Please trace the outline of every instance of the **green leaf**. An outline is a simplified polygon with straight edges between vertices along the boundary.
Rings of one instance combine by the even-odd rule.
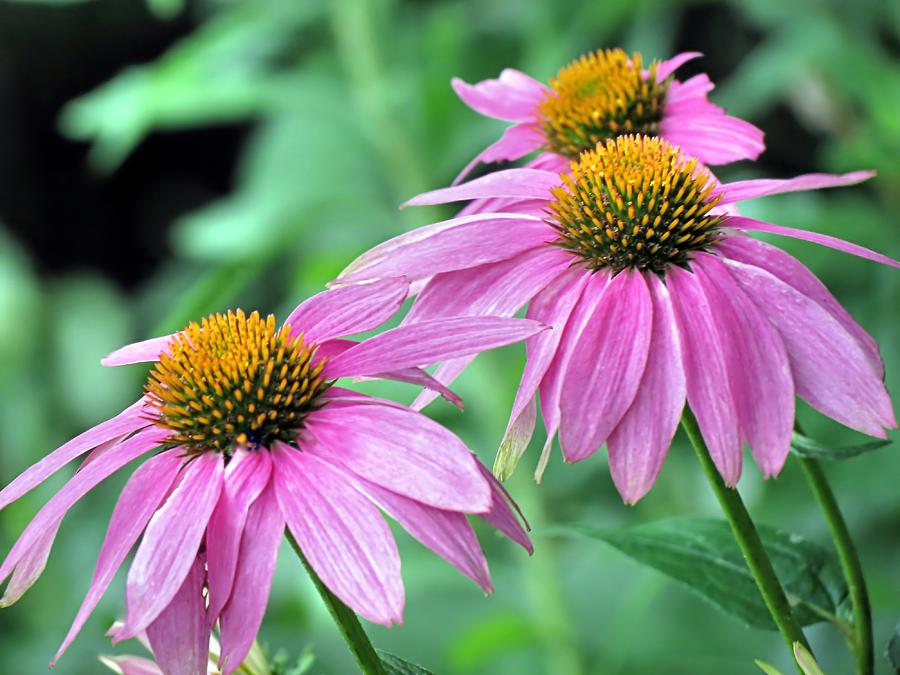
[[[895,675],[900,675],[900,625],[898,625],[887,645],[885,655]]]
[[[767,675],[784,675],[782,673],[770,664],[766,662],[757,659],[753,662]]]
[[[433,675],[432,671],[426,669],[383,650],[376,650],[388,675]]]
[[[825,674],[812,655],[800,642],[794,642],[793,647],[794,656],[804,675],[825,675]]]
[[[634,559],[679,581],[723,611],[740,619],[749,626],[772,630],[776,628],[729,528],[724,520],[700,517],[677,517],[617,530],[607,530],[581,525],[566,527],[587,537],[604,541]],[[833,621],[843,630],[847,629],[845,618],[848,614],[844,606],[848,593],[838,562],[831,552],[799,536],[769,527],[758,526],[760,536],[800,623],[805,626],[825,620]]]
[[[792,450],[799,455],[818,459],[833,460],[845,460],[864,453],[879,449],[890,444],[891,440],[877,440],[856,445],[838,448],[830,447],[795,431],[792,435]]]

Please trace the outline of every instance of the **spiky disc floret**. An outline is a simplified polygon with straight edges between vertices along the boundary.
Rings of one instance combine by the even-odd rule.
[[[185,446],[190,451],[212,450],[229,453],[237,446],[269,445],[276,440],[291,442],[304,419],[318,404],[319,397],[329,385],[323,378],[324,359],[315,359],[316,345],[305,342],[303,334],[291,335],[290,325],[276,331],[275,318],[270,314],[264,321],[256,310],[248,316],[241,310],[212,315],[176,334],[148,377],[146,392],[150,404],[158,411],[157,425],[172,431],[166,443]]]
[[[551,90],[538,106],[538,112],[550,150],[576,159],[583,150],[592,149],[598,143],[623,134],[639,133],[653,135],[657,134],[662,116],[665,97],[671,78],[657,83],[658,62],[654,61],[645,75],[642,70],[642,58],[638,52],[629,57],[621,48],[597,51],[580,57],[559,71],[556,77],[550,80]]]
[[[590,269],[610,268],[615,272],[628,268],[647,269],[661,273],[670,264],[687,265],[692,251],[708,249],[715,242],[722,217],[708,213],[719,201],[719,196],[712,196],[716,183],[707,169],[662,139],[631,135],[609,140],[595,150],[582,153],[578,161],[571,164],[572,174],[561,176],[565,185],[552,189],[553,199],[550,203],[551,224],[559,234],[559,244],[584,259]]]

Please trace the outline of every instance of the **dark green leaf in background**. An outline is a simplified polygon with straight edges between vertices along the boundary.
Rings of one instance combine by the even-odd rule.
[[[829,460],[845,460],[861,454],[882,448],[890,444],[891,440],[878,440],[850,446],[838,447],[830,447],[795,431],[792,435],[791,447],[794,452],[800,456]]]
[[[898,626],[888,643],[886,650],[885,655],[890,664],[892,671],[895,675],[900,674],[900,626]]]
[[[407,661],[397,656],[382,650],[377,650],[388,675],[433,675],[432,671]]]

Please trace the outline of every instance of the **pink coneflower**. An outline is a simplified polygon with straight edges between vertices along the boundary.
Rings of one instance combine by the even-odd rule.
[[[487,564],[465,514],[477,514],[529,550],[531,545],[498,484],[458,438],[433,421],[405,407],[332,385],[340,377],[390,377],[410,381],[432,382],[418,366],[519,341],[543,329],[537,322],[492,317],[456,319],[399,327],[358,343],[340,337],[376,328],[398,309],[409,291],[405,280],[394,279],[320,294],[301,304],[279,330],[273,318],[239,312],[213,315],[177,334],[126,347],[103,360],[108,366],[155,360],[142,398],[119,415],[78,436],[31,467],[0,492],[0,508],[19,498],[67,463],[90,451],[82,466],[27,527],[0,568],[0,582],[13,574],[2,603],[13,603],[40,574],[61,520],[74,503],[101,481],[134,460],[156,451],[130,477],[115,507],[88,594],[56,658],[74,639],[132,547],[143,536],[127,577],[127,619],[114,636],[119,641],[146,631],[156,656],[197,666],[178,673],[204,673],[211,625],[219,624],[223,673],[232,673],[249,650],[263,616],[285,524],[323,583],[346,604],[368,620],[388,625],[401,621],[404,598],[397,547],[380,509],[488,592],[491,588]]]
[[[654,483],[688,399],[722,477],[732,486],[740,477],[744,441],[767,477],[779,473],[788,452],[793,423],[795,394],[826,415],[863,433],[881,437],[896,425],[877,345],[805,266],[782,250],[745,235],[751,229],[807,240],[896,267],[897,261],[833,237],[733,215],[735,202],[776,193],[854,184],[871,177],[870,171],[839,175],[811,174],[788,180],[751,180],[719,185],[702,165],[662,139],[624,135],[580,156],[569,176],[536,169],[511,169],[414,198],[410,204],[434,204],[470,199],[518,200],[512,212],[469,215],[421,228],[375,247],[346,268],[339,283],[403,275],[412,280],[430,278],[406,318],[407,324],[455,315],[512,315],[530,301],[526,315],[554,328],[527,340],[527,361],[502,448],[498,474],[506,474],[531,437],[536,417],[535,399],[539,395],[548,438],[539,468],[540,473],[557,430],[566,461],[580,461],[607,444],[614,481],[627,503],[637,501]],[[468,358],[442,363],[435,376],[447,384],[472,361]]]
[[[629,57],[622,49],[607,49],[584,55],[565,67],[546,85],[514,69],[505,69],[498,79],[468,84],[457,78],[452,83],[456,92],[467,105],[483,115],[517,123],[506,130],[502,138],[481,152],[461,173],[457,182],[478,164],[519,159],[535,151],[541,151],[530,165],[546,170],[561,171],[582,152],[619,135],[638,134],[662,137],[707,164],[723,164],[742,159],[754,159],[764,150],[763,133],[753,125],[728,115],[719,107],[708,101],[707,96],[714,86],[706,74],[697,75],[683,82],[674,79],[673,72],[686,62],[700,56],[698,52],[683,53],[665,61],[653,61],[645,71],[639,52]]]

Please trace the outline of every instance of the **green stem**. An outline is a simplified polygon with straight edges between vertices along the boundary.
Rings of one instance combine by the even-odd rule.
[[[752,520],[737,490],[726,486],[714,463],[702,436],[697,422],[691,411],[686,408],[681,423],[690,440],[702,465],[707,478],[723,511],[768,609],[789,650],[793,655],[793,643],[798,642],[809,650],[809,645],[793,613],[787,598]]]
[[[857,675],[872,675],[874,671],[874,655],[871,610],[867,589],[859,557],[852,540],[850,532],[841,512],[834,494],[828,483],[824,472],[818,460],[808,457],[798,456],[798,460],[812,491],[824,514],[848,585],[854,617],[851,646],[855,654]]]
[[[338,627],[357,663],[361,672],[367,675],[387,675],[381,660],[361,625],[355,613],[349,608],[326,587],[306,559],[292,535],[288,533],[288,539],[298,557],[303,564],[328,610]]]

